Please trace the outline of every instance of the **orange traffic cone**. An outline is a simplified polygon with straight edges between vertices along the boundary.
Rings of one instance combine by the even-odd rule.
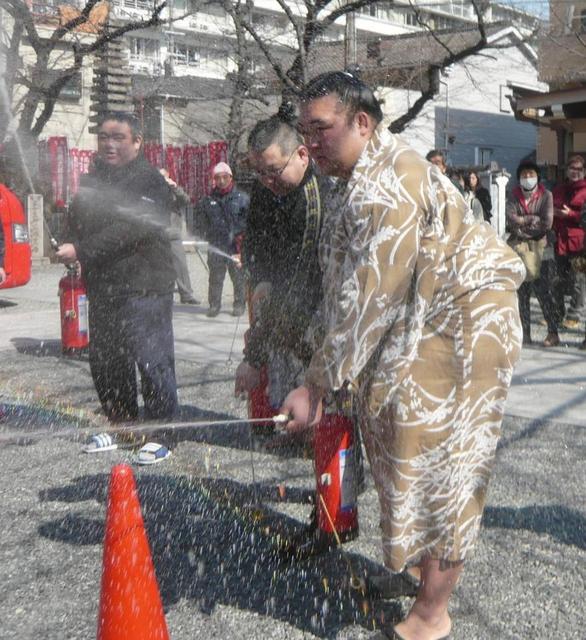
[[[112,469],[109,491],[103,559],[103,567],[97,636],[97,640],[169,640],[168,632],[148,541],[146,535],[135,483],[131,467],[121,464]]]

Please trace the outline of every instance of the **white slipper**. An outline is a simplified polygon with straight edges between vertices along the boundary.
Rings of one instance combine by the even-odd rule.
[[[169,457],[171,453],[166,447],[160,444],[152,442],[148,442],[139,451],[135,462],[139,465],[150,465],[160,463]]]
[[[117,444],[113,442],[112,437],[107,433],[102,433],[91,436],[90,441],[81,449],[85,453],[99,453],[114,450],[118,448]]]

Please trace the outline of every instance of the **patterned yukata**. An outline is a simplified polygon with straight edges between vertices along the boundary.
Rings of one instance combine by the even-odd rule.
[[[458,561],[465,559],[477,538],[488,483],[500,430],[507,392],[520,351],[522,337],[516,291],[526,275],[522,262],[486,223],[476,223],[471,211],[447,177],[386,130],[379,126],[363,152],[348,182],[339,184],[333,193],[319,251],[324,275],[325,339],[311,361],[305,380],[326,390],[336,390],[349,383],[357,392],[362,433],[380,501],[384,559],[388,567],[397,572],[417,563],[426,555],[439,560]]]

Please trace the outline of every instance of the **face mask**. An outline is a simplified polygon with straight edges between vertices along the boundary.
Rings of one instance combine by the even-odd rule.
[[[538,178],[536,177],[529,177],[527,178],[521,178],[520,181],[521,187],[526,190],[529,191],[533,190],[536,186],[538,182]]]

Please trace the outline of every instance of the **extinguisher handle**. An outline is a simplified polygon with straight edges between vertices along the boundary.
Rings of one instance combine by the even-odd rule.
[[[291,419],[291,416],[290,416],[286,414],[278,414],[272,417],[275,424],[280,425],[284,425],[288,423]]]
[[[55,238],[54,237],[50,237],[49,241],[51,246],[54,251],[57,251],[59,248],[59,244]]]

